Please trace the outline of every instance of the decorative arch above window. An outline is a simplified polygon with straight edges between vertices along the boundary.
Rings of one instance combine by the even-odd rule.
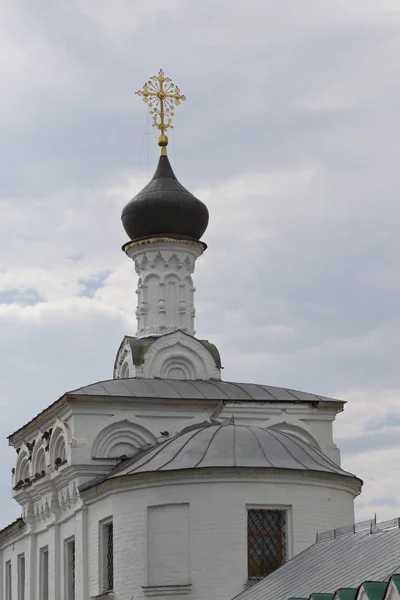
[[[111,423],[102,430],[99,433],[95,439],[92,449],[92,458],[118,458],[122,456],[132,456],[142,448],[157,442],[157,436],[143,425],[132,422],[126,419]]]

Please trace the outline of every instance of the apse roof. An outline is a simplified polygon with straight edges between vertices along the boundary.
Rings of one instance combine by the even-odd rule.
[[[274,402],[272,401],[293,402],[318,402],[323,401],[344,403],[341,401],[314,394],[284,388],[258,384],[229,382],[214,380],[202,381],[198,380],[154,379],[143,379],[130,378],[103,381],[88,385],[69,392],[70,395],[104,396],[117,397],[154,398],[224,400]]]
[[[231,467],[274,469],[320,472],[344,476],[356,479],[353,475],[343,470],[320,451],[306,442],[283,432],[254,426],[238,425],[231,422],[219,424],[201,424],[196,427],[189,427],[176,436],[154,445],[129,459],[123,461],[107,475],[89,483],[83,487],[95,486],[103,480],[145,473],[207,468],[233,468]]]
[[[313,591],[332,594],[340,588],[358,588],[361,582],[368,580],[388,581],[392,575],[400,571],[400,530],[398,526],[400,519],[395,519],[375,526],[372,521],[368,529],[343,535],[338,534],[315,544],[296,556],[257,584],[236,596],[234,600],[287,600],[291,598],[308,598]]]

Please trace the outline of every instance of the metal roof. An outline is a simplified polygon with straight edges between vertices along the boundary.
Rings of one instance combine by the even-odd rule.
[[[330,473],[356,479],[353,475],[343,470],[320,451],[303,441],[285,433],[253,426],[229,424],[207,424],[196,428],[190,427],[172,438],[157,444],[127,460],[123,461],[106,476],[91,482],[83,487],[90,487],[106,479],[134,475],[140,473],[219,467],[226,468],[239,467],[294,470]]]
[[[127,378],[125,379],[111,379],[87,385],[65,393],[59,398],[18,429],[8,436],[9,444],[14,444],[14,436],[20,435],[23,430],[33,424],[37,418],[46,414],[50,409],[55,410],[63,402],[68,401],[71,396],[80,397],[128,398],[149,399],[170,399],[223,401],[276,402],[301,403],[324,402],[337,403],[340,409],[345,402],[340,400],[290,389],[259,384],[228,382],[216,380],[209,380],[205,381],[195,380],[155,379],[143,379]]]
[[[69,392],[69,395],[103,396],[116,397],[148,398],[195,399],[272,402],[276,401],[289,402],[314,402],[327,401],[344,403],[340,401],[322,396],[284,388],[258,384],[246,383],[238,383],[213,380],[204,381],[196,380],[195,381],[170,379],[143,379],[130,378],[103,381],[85,386]]]
[[[400,528],[382,530],[378,525],[372,530],[362,531],[348,534],[314,544],[254,586],[237,595],[234,600],[286,600],[291,597],[302,598],[309,597],[313,590],[320,592],[333,593],[340,588],[358,588],[361,582],[368,580],[386,581],[400,569]]]

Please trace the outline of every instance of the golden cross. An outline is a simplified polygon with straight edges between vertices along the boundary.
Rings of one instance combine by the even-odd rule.
[[[144,84],[143,89],[136,92],[137,95],[142,96],[145,103],[147,103],[150,109],[150,113],[153,117],[153,127],[156,127],[161,133],[158,138],[158,144],[161,148],[161,155],[167,155],[166,148],[168,142],[168,138],[165,134],[166,129],[173,128],[172,121],[175,106],[186,100],[185,96],[180,94],[179,88],[173,84],[170,78],[165,77],[162,68],[157,75],[150,78],[148,82]]]

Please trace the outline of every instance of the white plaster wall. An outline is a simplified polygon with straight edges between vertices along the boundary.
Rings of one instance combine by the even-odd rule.
[[[115,596],[119,600],[139,600],[145,598],[142,586],[148,585],[146,532],[147,528],[147,506],[189,503],[191,583],[193,587],[188,596],[194,600],[206,600],[210,598],[227,600],[242,591],[247,579],[247,533],[246,513],[247,507],[280,507],[289,509],[289,529],[288,534],[289,556],[297,554],[315,542],[316,532],[342,526],[354,521],[353,492],[333,486],[328,481],[292,476],[284,476],[280,479],[266,475],[243,476],[239,479],[231,476],[219,481],[208,477],[201,481],[194,479],[186,481],[185,485],[171,479],[168,485],[153,484],[146,489],[132,489],[116,493],[89,506],[89,595],[98,594],[98,522],[113,515],[114,523],[114,555],[119,557],[114,566]],[[174,552],[174,539],[166,546],[169,562]]]
[[[2,550],[2,584],[0,597],[5,599],[5,564],[9,561],[11,561],[12,580],[12,598],[18,598],[17,560],[18,555],[24,554],[25,556],[26,567],[29,563],[30,558],[29,547],[29,538],[25,536],[10,544]],[[25,591],[26,595],[29,590],[29,582],[26,581]],[[25,598],[30,598],[27,594]]]
[[[175,432],[190,424],[207,420],[219,405],[218,401],[175,403],[167,403],[163,398],[159,401],[121,400],[116,399],[111,402],[98,402],[88,405],[74,405],[72,409],[74,414],[70,422],[73,439],[71,451],[72,464],[85,464],[92,463],[92,445],[101,431],[113,423],[117,426],[118,422],[129,420],[140,435],[141,428],[147,429],[150,436],[160,437],[160,431]],[[268,426],[271,418],[275,422],[294,423],[298,428],[302,428],[313,437],[323,452],[338,464],[340,464],[340,455],[332,437],[332,424],[336,415],[336,410],[321,410],[304,405],[245,403],[236,402],[225,404],[217,416],[221,419],[228,419],[234,415],[235,423],[264,427]],[[110,465],[116,463],[111,460]]]
[[[246,508],[282,508],[288,510],[288,557],[294,556],[315,542],[316,530],[323,531],[354,522],[353,502],[354,490],[341,484],[339,479],[306,475],[261,474],[242,470],[240,474],[225,473],[210,475],[198,472],[195,477],[190,473],[170,475],[164,481],[144,476],[134,489],[110,491],[110,496],[96,500],[55,524],[44,525],[30,535],[25,534],[12,540],[2,548],[2,571],[7,560],[12,560],[13,586],[13,597],[17,598],[17,556],[24,552],[26,564],[26,600],[39,600],[39,556],[41,547],[49,546],[49,593],[52,600],[64,600],[64,542],[74,536],[76,544],[76,600],[85,600],[101,591],[99,580],[99,523],[111,517],[114,523],[115,589],[115,600],[140,600],[145,597],[142,586],[149,585],[147,566],[147,509],[151,507],[188,503],[189,507],[189,546],[190,582],[193,586],[188,595],[194,600],[207,600],[211,597],[223,600],[228,600],[241,591],[247,578]],[[170,565],[178,545],[172,540],[162,542]],[[1,589],[4,597],[4,577]]]
[[[39,588],[40,550],[47,545],[49,552],[49,600],[65,600],[65,568],[64,555],[65,541],[75,537],[76,572],[75,570],[76,600],[87,600],[87,590],[88,568],[86,535],[83,526],[87,510],[83,509],[74,514],[59,524],[52,523],[32,531],[29,535],[25,533],[12,540],[1,549],[2,573],[4,573],[4,564],[10,559],[12,562],[12,598],[18,599],[17,559],[19,554],[25,554],[25,600],[40,600]],[[5,598],[5,582],[3,576],[0,599]]]

